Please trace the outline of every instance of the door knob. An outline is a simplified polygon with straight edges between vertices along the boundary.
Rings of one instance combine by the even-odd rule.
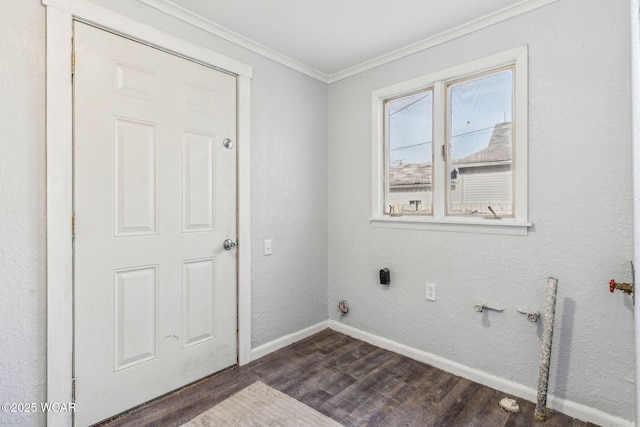
[[[223,241],[223,246],[225,250],[231,250],[235,248],[236,248],[237,244],[232,240],[231,239],[227,239]]]

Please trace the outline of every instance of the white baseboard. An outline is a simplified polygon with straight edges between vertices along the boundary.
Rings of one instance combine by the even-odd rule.
[[[338,332],[342,333],[384,349],[389,350],[427,364],[442,370],[503,392],[535,403],[537,398],[537,390],[509,380],[454,362],[433,354],[407,346],[403,344],[369,333],[333,320],[329,320],[328,327]],[[575,418],[605,427],[634,427],[636,423],[575,402],[549,395],[547,401],[547,407],[554,410]]]
[[[328,327],[328,321],[324,321],[304,329],[282,337],[254,348],[251,351],[251,362],[268,354],[287,346],[293,343],[308,337],[325,329]]]

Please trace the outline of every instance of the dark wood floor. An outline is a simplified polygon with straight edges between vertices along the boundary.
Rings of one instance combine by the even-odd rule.
[[[522,410],[518,414],[504,412],[497,404],[505,394],[394,353],[327,329],[242,367],[237,367],[215,375],[106,423],[101,426],[178,426],[258,380],[291,396],[346,426],[546,426],[550,427],[595,426],[558,413],[549,413],[547,423],[534,421],[534,404],[517,398]]]

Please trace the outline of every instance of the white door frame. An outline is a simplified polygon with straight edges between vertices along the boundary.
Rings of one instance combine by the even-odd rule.
[[[72,230],[73,194],[72,131],[73,123],[71,65],[73,21],[77,20],[89,23],[144,43],[236,75],[238,83],[237,141],[238,181],[238,361],[241,366],[251,360],[251,266],[250,205],[250,114],[252,67],[103,8],[82,0],[41,0],[47,8],[46,31],[46,88],[47,242],[47,402],[72,402],[73,352],[73,261]],[[72,413],[47,412],[47,426],[72,426]]]

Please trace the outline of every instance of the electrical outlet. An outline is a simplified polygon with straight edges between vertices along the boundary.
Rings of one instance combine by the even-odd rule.
[[[435,301],[436,299],[436,285],[432,283],[427,283],[426,285],[426,289],[425,298],[430,301]]]

